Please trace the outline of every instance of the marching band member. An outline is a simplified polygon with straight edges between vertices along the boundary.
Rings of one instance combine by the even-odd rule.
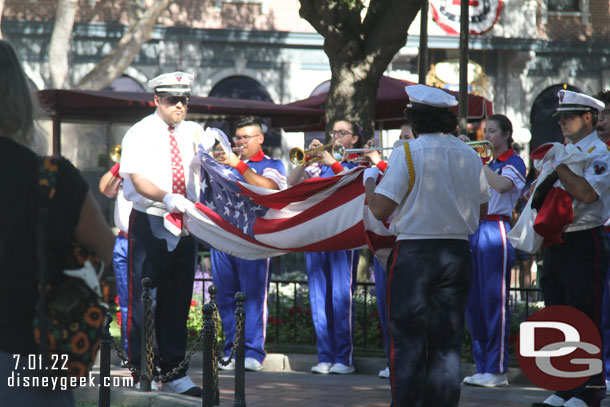
[[[113,253],[113,264],[117,294],[119,302],[122,336],[124,340],[124,350],[128,352],[127,330],[128,320],[129,283],[128,264],[128,229],[129,219],[132,207],[132,203],[126,200],[123,193],[123,180],[119,174],[120,164],[118,161],[110,170],[101,177],[99,184],[100,192],[109,198],[115,198],[114,214],[113,214],[115,226],[119,231],[116,237]],[[156,386],[156,382],[151,382],[151,388]]]
[[[319,363],[311,368],[312,373],[329,374],[349,374],[355,371],[353,364],[353,340],[354,306],[352,302],[352,293],[355,288],[355,284],[359,254],[359,250],[347,250],[345,251],[313,252],[306,253],[306,267],[312,316],[315,329]],[[338,162],[328,151],[320,152],[321,160],[315,163],[296,167],[289,176],[289,184],[293,185],[310,177],[331,177],[341,172],[345,168],[350,169],[355,167],[357,163],[346,161]],[[360,128],[357,124],[347,120],[341,120],[334,123],[331,133],[333,142],[337,142],[347,149],[362,146],[362,137]],[[320,140],[313,140],[308,149],[322,146]]]
[[[123,138],[120,174],[124,179],[124,194],[133,204],[129,225],[129,318],[127,324],[129,359],[131,364],[140,366],[142,295],[141,279],[145,277],[151,278],[156,292],[155,324],[161,374],[168,374],[185,358],[187,339],[186,323],[191,302],[197,258],[197,242],[183,230],[178,237],[163,227],[167,212],[179,222],[180,214],[191,201],[197,201],[200,174],[194,174],[188,166],[196,155],[196,146],[201,142],[206,149],[212,148],[214,141],[212,137],[206,137],[201,126],[197,123],[185,120],[193,75],[179,72],[160,75],[147,83],[154,91],[155,112],[131,127]],[[163,383],[163,390],[198,397],[202,397],[202,389],[186,376],[186,365],[172,380]]]
[[[225,358],[230,355],[235,337],[236,327],[234,315],[236,307],[235,294],[240,291],[246,294],[244,306],[247,317],[245,321],[245,370],[260,371],[266,354],[264,348],[267,319],[267,296],[271,259],[249,260],[241,259],[212,248],[211,255],[213,280],[218,289],[217,297],[219,312],[225,335]],[[219,163],[227,165],[247,183],[265,188],[278,190],[286,188],[286,173],[284,165],[281,160],[267,157],[261,148],[264,138],[261,122],[256,117],[246,116],[237,120],[234,140],[236,147],[241,150],[240,157],[233,153],[216,155]],[[234,370],[235,364],[233,360],[226,367],[219,363],[219,368],[226,370]]]
[[[441,90],[423,85],[406,86],[411,105],[407,113],[418,139],[406,141],[392,152],[384,177],[376,188],[377,168],[365,169],[364,174],[366,197],[370,210],[377,219],[385,220],[395,211],[389,230],[398,236],[388,262],[388,317],[391,347],[390,369],[393,405],[458,406],[460,390],[460,361],[465,312],[472,270],[472,259],[467,237],[476,230],[480,213],[485,214],[490,193],[483,171],[481,161],[474,150],[451,134],[457,126],[456,116],[447,108],[457,105],[457,99]]]
[[[473,274],[466,316],[473,344],[473,356],[476,367],[476,375],[465,377],[464,384],[489,387],[504,386],[508,385],[507,377],[509,357],[509,308],[508,299],[512,266],[514,259],[514,250],[507,237],[510,227],[513,209],[525,184],[526,169],[525,164],[512,148],[512,124],[505,115],[495,114],[486,119],[484,126],[484,138],[492,143],[494,148],[494,158],[484,169],[487,180],[491,188],[491,197],[488,207],[489,214],[480,220],[478,229],[469,239],[473,257]]]
[[[601,308],[605,278],[610,262],[610,243],[603,225],[610,215],[607,209],[610,205],[610,150],[595,131],[598,115],[604,108],[604,103],[585,94],[564,90],[558,92],[559,103],[555,115],[559,115],[559,122],[564,138],[591,158],[586,161],[583,176],[576,175],[568,166],[554,158],[552,164],[562,185],[574,204],[573,221],[567,225],[561,234],[561,242],[543,248],[544,267],[541,274],[540,281],[543,296],[546,306],[559,305],[571,306],[585,313],[599,330],[601,325]],[[536,407],[562,406],[573,407],[598,406],[605,393],[603,372],[592,376],[583,384],[571,390],[556,392],[541,403],[531,404]]]

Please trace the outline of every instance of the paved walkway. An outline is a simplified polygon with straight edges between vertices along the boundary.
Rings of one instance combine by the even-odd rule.
[[[312,355],[276,355],[268,355],[263,372],[246,372],[246,405],[252,407],[384,407],[391,405],[389,380],[377,378],[378,366],[383,367],[383,359],[360,358],[355,361],[359,373],[350,375],[317,375],[306,372],[317,359]],[[551,393],[533,386],[515,369],[509,374],[512,379],[510,387],[489,389],[462,385],[462,392],[459,407],[525,407],[536,401],[541,401]],[[181,406],[202,406],[201,399],[158,392],[145,393],[121,387],[111,388],[111,406],[131,407],[148,406],[170,407]],[[219,375],[220,387],[220,406],[225,407],[232,407],[234,402],[234,373],[221,371]],[[84,407],[97,406],[98,394],[96,388],[83,387],[77,390],[77,406]],[[201,357],[196,354],[189,370],[189,374],[196,383],[202,384]],[[112,368],[112,376],[128,376],[128,371],[119,367],[115,359]],[[470,374],[471,366],[464,365],[463,374]],[[610,399],[601,404],[605,407],[610,407]]]

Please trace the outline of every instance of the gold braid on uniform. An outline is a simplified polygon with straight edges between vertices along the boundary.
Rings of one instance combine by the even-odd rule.
[[[409,173],[409,187],[407,193],[407,195],[411,192],[414,186],[415,180],[415,174],[413,162],[410,150],[410,147],[408,142],[403,143],[404,147],[406,160]]]

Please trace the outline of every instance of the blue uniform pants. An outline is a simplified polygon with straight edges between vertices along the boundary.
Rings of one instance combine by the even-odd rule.
[[[393,407],[423,407],[434,406],[457,407],[460,396],[460,362],[464,328],[464,316],[472,271],[472,259],[467,240],[453,239],[397,240],[390,256],[387,286],[390,345],[390,373]]]
[[[234,342],[236,329],[235,314],[236,305],[235,294],[240,291],[245,293],[246,297],[244,305],[245,315],[245,357],[251,357],[262,363],[266,355],[264,348],[268,313],[267,304],[267,299],[270,271],[270,259],[252,260],[245,260],[211,248],[211,257],[213,281],[218,289],[217,300],[225,338],[224,352],[225,356],[229,356]]]
[[[341,363],[350,367],[353,363],[353,340],[354,306],[352,299],[352,294],[355,287],[359,251],[348,250],[346,251],[318,252],[306,253],[306,265],[310,302],[313,322],[316,333],[316,341],[319,362],[332,363]]]
[[[378,311],[383,334],[385,346],[386,359],[389,359],[389,352],[390,348],[389,335],[387,329],[387,272],[383,268],[375,256],[374,265],[375,290],[377,301]]]
[[[166,234],[162,219],[133,209],[130,217],[129,236],[129,323],[127,327],[128,339],[128,352],[130,362],[139,366],[141,360],[142,296],[141,278],[149,277],[156,292],[155,303],[155,331],[158,348],[157,354],[162,375],[168,373],[185,358],[187,339],[187,331],[186,324],[191,302],[197,255],[197,244],[193,237],[187,236],[179,238],[173,251],[168,251],[168,242],[163,238],[154,237]],[[173,380],[185,376],[188,365],[187,365]]]
[[[124,348],[126,352],[128,351],[127,336],[129,292],[128,275],[128,241],[123,235],[119,234],[116,238],[113,253],[113,264],[115,276],[116,289],[119,301],[119,306],[121,318],[121,324],[122,336],[124,339]]]
[[[470,247],[472,251],[473,267],[472,282],[467,309],[466,316],[473,344],[473,355],[477,373],[507,373],[509,356],[509,308],[508,304],[511,266],[514,260],[514,250],[508,241],[507,234],[511,229],[507,221],[490,221],[480,221],[478,230],[470,237]]]

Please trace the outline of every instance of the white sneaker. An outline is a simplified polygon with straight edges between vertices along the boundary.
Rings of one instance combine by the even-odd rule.
[[[566,401],[558,396],[554,394],[553,394],[543,401],[543,404],[546,405],[550,406],[559,407],[564,406],[564,405]]]
[[[389,367],[386,367],[386,368],[380,371],[379,370],[378,376],[381,378],[389,378],[390,374]]]
[[[499,373],[495,374],[491,373],[485,373],[477,378],[472,378],[469,384],[476,386],[487,387],[503,387],[508,386],[507,373]]]
[[[164,382],[162,387],[163,391],[191,396],[196,397],[202,397],[203,392],[201,387],[195,385],[189,376],[184,376],[184,377],[168,382]]]
[[[477,373],[471,376],[468,376],[463,379],[463,383],[466,384],[472,385],[474,381],[478,381],[483,375],[483,373]]]
[[[228,365],[226,365],[226,366],[219,362],[218,363],[218,369],[226,371],[231,371],[235,369],[235,359],[231,359]]]
[[[311,368],[311,372],[313,373],[324,374],[328,374],[330,370],[331,366],[331,364],[327,362],[321,362]]]
[[[252,371],[261,371],[263,368],[263,364],[254,358],[250,357],[246,357],[244,362],[244,366],[245,370]]]
[[[574,397],[572,397],[562,406],[567,407],[587,407],[588,405],[581,399]]]
[[[348,366],[341,363],[336,363],[331,366],[329,373],[338,374],[350,374],[355,372],[355,369],[353,365]]]
[[[151,391],[157,391],[159,390],[158,383],[155,381],[151,381]],[[139,381],[134,385],[134,389],[139,390],[140,390],[140,383]]]

